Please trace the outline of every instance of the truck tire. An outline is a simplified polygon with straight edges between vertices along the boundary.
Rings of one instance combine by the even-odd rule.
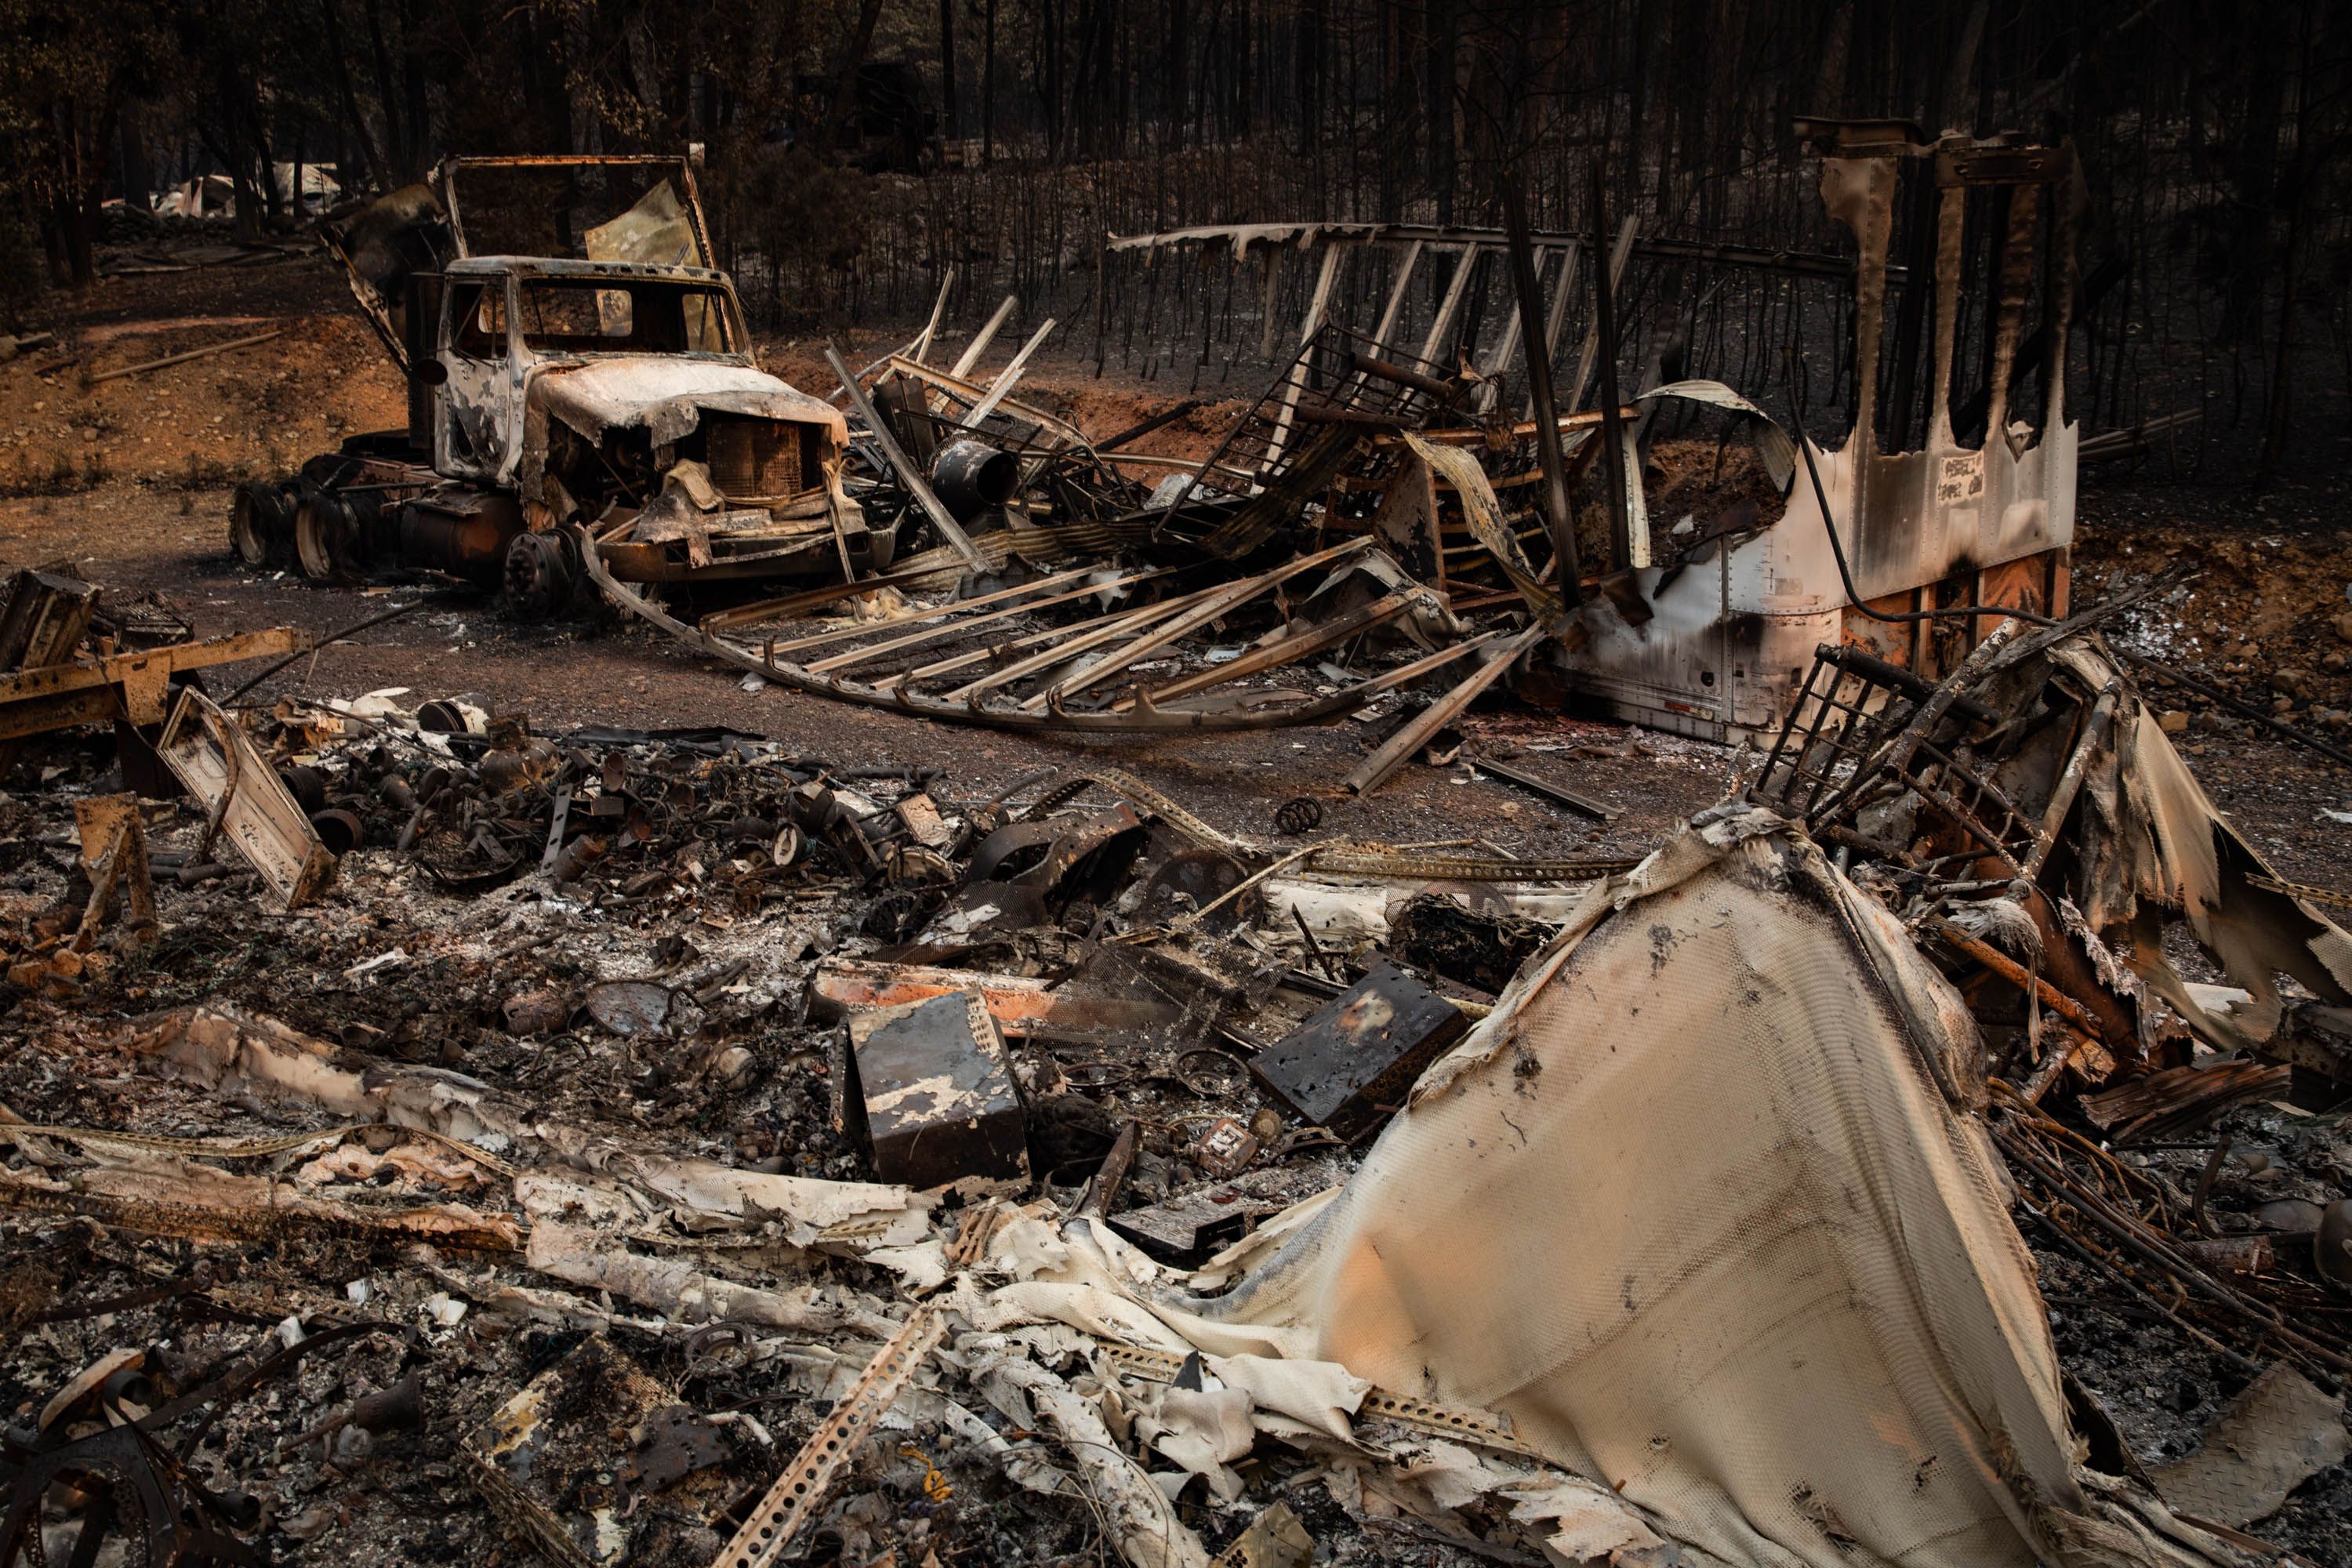
[[[292,559],[292,504],[288,487],[274,481],[247,480],[236,488],[232,503],[228,537],[232,555],[254,571],[278,570]]]

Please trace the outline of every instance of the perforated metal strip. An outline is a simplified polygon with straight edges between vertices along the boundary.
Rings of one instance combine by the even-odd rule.
[[[1486,1413],[1458,1409],[1398,1394],[1374,1387],[1357,1414],[1359,1419],[1383,1419],[1454,1437],[1465,1443],[1540,1458],[1536,1451],[1511,1436],[1499,1421]],[[1104,1348],[1115,1366],[1123,1373],[1146,1381],[1171,1384],[1182,1366],[1183,1358],[1170,1353],[1117,1342],[1105,1342]]]
[[[823,1500],[842,1466],[848,1461],[945,1331],[945,1321],[929,1307],[918,1307],[898,1332],[877,1352],[848,1395],[828,1415],[753,1510],[746,1523],[712,1563],[712,1568],[768,1568],[786,1549]]]
[[[2352,895],[2307,884],[2295,883],[2261,875],[2250,875],[2245,879],[2252,886],[2312,902],[2338,907],[2352,907]]]
[[[1342,842],[1318,847],[1305,859],[1309,870],[1341,874],[1523,883],[1590,881],[1633,868],[1640,861],[1633,858],[1600,858],[1571,860],[1510,860],[1502,858],[1426,855],[1368,844]]]
[[[1098,769],[1063,779],[1021,812],[1024,820],[1036,820],[1078,795],[1089,785],[1104,789],[1206,847],[1239,854],[1245,847],[1136,777],[1120,770]]]

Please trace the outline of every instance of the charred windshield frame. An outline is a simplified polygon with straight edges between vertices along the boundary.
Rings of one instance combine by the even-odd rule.
[[[626,277],[523,276],[517,279],[514,325],[519,343],[537,353],[584,354],[626,353],[743,355],[745,338],[731,292],[722,285],[698,280]]]

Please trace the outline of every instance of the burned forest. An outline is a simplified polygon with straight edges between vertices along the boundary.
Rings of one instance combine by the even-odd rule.
[[[2352,11],[2311,0],[1696,4],[1694,0],[0,0],[0,1568],[477,1563],[484,1568],[2352,1568]]]

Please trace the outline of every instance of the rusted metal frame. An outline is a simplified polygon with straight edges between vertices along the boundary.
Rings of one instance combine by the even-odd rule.
[[[2173,1274],[2178,1279],[2257,1325],[2288,1347],[2318,1363],[2336,1375],[2352,1372],[2352,1361],[2294,1329],[2273,1309],[2224,1287],[2179,1253],[2167,1257],[2170,1240],[2135,1215],[2127,1218],[2114,1212],[2106,1201],[2081,1189],[2053,1172],[2019,1139],[2001,1139],[2004,1148],[2049,1188],[2064,1195],[2076,1210],[2145,1262]]]
[[[1833,646],[1821,645],[1795,703],[1791,707],[1759,777],[1758,793],[1778,798],[1787,806],[1800,784],[1813,786],[1798,816],[1811,820],[1823,791],[1833,784],[1833,761],[1828,767],[1817,766],[1814,759],[1822,748],[1858,764],[1875,739],[1872,727],[1879,717],[1869,710],[1865,703],[1876,687],[1866,675],[1846,668]],[[1776,790],[1771,780],[1784,762],[1789,773]],[[1842,694],[1849,679],[1856,684],[1856,694],[1849,700]],[[1822,670],[1831,671],[1829,685],[1816,689]],[[1840,715],[1839,724],[1823,734],[1832,713]],[[1802,741],[1791,747],[1801,725],[1804,726]],[[1811,704],[1809,725],[1805,721],[1808,702]]]
[[[121,710],[116,690],[103,687],[58,694],[0,709],[0,741],[13,740],[76,726],[108,722]]]
[[[796,690],[864,706],[951,723],[999,729],[1108,734],[1130,733],[1246,732],[1314,723],[1352,713],[1383,692],[1481,648],[1501,633],[1489,633],[1444,648],[1358,685],[1276,711],[1199,711],[1140,707],[1126,712],[1032,712],[950,702],[813,674],[796,666],[763,658],[756,652],[680,621],[614,578],[593,554],[583,558],[590,580],[618,606],[720,661]]]
[[[119,715],[142,725],[160,721],[173,674],[278,654],[305,651],[312,643],[309,633],[282,626],[111,656],[93,661],[80,661],[0,674],[0,739],[18,738],[76,723],[99,722]]]
[[[954,618],[922,630],[863,648],[856,648],[804,667],[814,675],[856,668],[894,652],[969,634],[976,628],[1079,598],[1088,597],[1109,587],[1124,586],[1178,570],[1171,566],[1135,574],[1108,584],[1086,584],[1058,594],[1018,603],[978,616]],[[785,651],[787,645],[778,645],[778,651]],[[867,631],[886,628],[869,626]]]
[[[1448,428],[1413,431],[1416,438],[1435,445],[1462,446],[1483,446],[1497,433],[1478,427]],[[1594,409],[1557,416],[1555,426],[1561,435],[1592,429],[1601,425],[1606,417],[1602,410]],[[1525,439],[1534,437],[1539,428],[1538,421],[1532,418],[1515,424],[1498,433],[1508,439]],[[1370,443],[1378,448],[1402,446],[1401,436],[1374,436]],[[1620,417],[1628,421],[1638,419],[1641,410],[1635,405],[1621,405]]]
[[[158,927],[144,828],[135,795],[124,794],[77,801],[76,813],[80,837],[80,859],[91,886],[78,931],[70,944],[76,952],[92,950],[105,922],[113,918],[117,898],[126,900],[129,912],[122,922],[124,940],[133,943],[151,943],[157,938]]]
[[[1227,664],[1184,677],[1113,704],[1113,711],[1123,711],[1144,701],[1154,705],[1171,700],[1249,675],[1288,665],[1373,627],[1386,624],[1412,607],[1420,595],[1410,590],[1386,596],[1339,617],[1251,651]]]
[[[850,374],[837,350],[829,344],[826,349],[827,363],[843,384],[853,405],[892,466],[902,487],[913,495],[942,535],[975,569],[986,570],[986,561],[931,489],[926,477],[910,460],[876,409],[861,383]]]
[[[1258,418],[1268,398],[1262,396],[1257,404],[1231,426],[1213,450],[1194,467],[1192,479],[1169,507],[1162,511],[1153,531],[1155,537],[1202,489],[1202,483],[1213,471],[1228,470],[1235,466],[1225,461]],[[1288,386],[1300,373],[1314,346],[1311,339],[1298,347],[1276,384]],[[1273,482],[1272,471],[1261,463],[1256,477],[1249,481],[1244,494],[1258,493]]]
[[[926,325],[909,350],[910,357],[919,362],[925,359],[942,319],[947,301],[954,283],[956,268],[950,263],[944,273],[941,286]]]
[[[1373,542],[1368,534],[1293,561],[1260,575],[1223,588],[1205,602],[1149,632],[1086,669],[1024,700],[1024,708],[1064,701],[1116,676],[1139,658],[1223,616],[1240,605],[1294,578],[1370,549]]]
[[[1937,916],[1932,923],[1938,938],[2055,1012],[2079,1030],[2095,1039],[2105,1037],[2099,1020],[2090,1010],[2043,978],[2030,973],[2014,960],[1963,931],[1948,920]]]
[[[1881,689],[1863,675],[1848,670],[1842,673],[1857,683],[1853,697],[1845,699],[1833,688],[1828,706],[1843,716],[1839,724],[1817,742],[1830,752],[1832,760],[1824,766],[1812,766],[1813,757],[1810,752],[1801,763],[1799,771],[1814,784],[1803,816],[1815,826],[1835,816],[1850,817],[1875,786],[1864,781],[1864,764],[1878,753],[1894,711],[1891,696],[1875,711],[1866,705]],[[1834,772],[1838,759],[1851,763],[1853,770],[1846,781],[1853,796],[1835,811],[1823,807],[1821,795],[1825,788],[1839,787]],[[1903,710],[1906,721],[1910,710]]]
[[[765,620],[788,619],[803,611],[818,608],[844,598],[858,596],[885,588],[904,587],[937,574],[932,569],[918,569],[836,584],[706,615],[699,623],[706,630],[718,631]]]
[[[1083,578],[1097,568],[1091,566],[1070,569],[1034,582],[885,621],[836,629],[773,644],[774,653],[796,652],[887,631],[895,626],[921,625],[1057,587]],[[714,616],[710,618],[712,630],[731,629]]]
[[[1646,259],[1704,262],[1843,281],[1852,278],[1852,260],[1829,254],[1662,238],[1639,240],[1632,248]],[[1506,237],[1501,229],[1421,224],[1362,222],[1297,225],[1362,244],[1503,245]],[[1249,232],[1264,226],[1204,226],[1145,235],[1108,237],[1106,247],[1112,250],[1155,249],[1188,243],[1230,243],[1236,238],[1257,238]],[[1531,237],[1542,247],[1589,246],[1597,250],[1605,237],[1572,231],[1536,231]],[[1906,279],[1902,269],[1890,269],[1890,281],[1899,284]]]
[[[1807,701],[1812,700],[1814,683],[1825,665],[1836,671],[1832,684],[1843,676],[1843,670],[1817,653],[1816,658],[1809,668],[1795,702],[1780,729],[1759,773],[1757,786],[1758,795],[1772,795],[1771,781]],[[1807,743],[1817,733],[1823,717],[1822,710],[1817,704]],[[1799,759],[1792,760],[1790,784],[1800,775],[1799,765],[1803,752],[1800,747]],[[1785,800],[1788,788],[1785,784],[1775,797]]]
[[[1998,835],[1952,795],[1904,767],[1889,765],[1887,773],[1928,802],[1999,860],[2014,876],[2020,871],[2017,859],[2000,839]]]
[[[1880,728],[1876,716],[1862,705],[1873,689],[1868,681],[1842,670],[1838,679],[1855,679],[1859,689],[1851,705],[1832,700],[1836,696],[1835,684],[1823,708],[1841,713],[1840,723],[1826,735],[1821,735],[1819,723],[1796,765],[1795,776],[1812,784],[1801,816],[1809,823],[1818,827],[1832,815],[1822,810],[1822,794],[1838,786],[1835,772],[1839,759],[1851,763],[1857,777],[1880,740]],[[1826,748],[1831,759],[1825,763],[1817,763],[1815,745]]]
[[[698,189],[693,176],[691,158],[677,155],[642,154],[538,154],[534,155],[472,155],[446,157],[439,170],[446,214],[460,255],[467,254],[455,202],[453,174],[462,168],[601,166],[660,168],[679,177],[688,223],[707,267],[715,265],[716,254],[706,230]]]
[[[70,690],[122,683],[127,677],[161,670],[163,675],[271,655],[304,651],[310,635],[297,628],[275,627],[138,651],[114,654],[95,661],[53,665],[0,674],[0,704],[55,695]]]
[[[1937,780],[1958,800],[1959,791],[1951,784],[1954,779],[1972,792],[1974,798],[1968,802],[1969,807],[1983,822],[1982,805],[1989,799],[2007,818],[2003,828],[1994,829],[2006,844],[2008,830],[2026,830],[2030,818],[2002,790],[1987,779],[1974,763],[1963,762],[1932,741],[1922,741],[1919,750],[1938,768]]]
[[[1532,624],[1493,649],[1486,661],[1394,735],[1348,775],[1344,785],[1356,795],[1369,794],[1386,781],[1428,738],[1458,715],[1501,676],[1518,657],[1549,633],[1547,627]]]
[[[895,353],[885,362],[886,368],[907,374],[961,399],[969,406],[975,405],[987,395],[988,389],[961,376]],[[1076,427],[1041,409],[1008,397],[1001,400],[998,407],[1010,411],[1093,456],[1093,447]]]
[[[2103,687],[2053,791],[2032,846],[2021,866],[2021,875],[2030,880],[2037,878],[2069,815],[2086,775],[2091,756],[2105,744],[2123,686],[2119,678]]]
[[[960,378],[965,376],[979,359],[1015,307],[1018,296],[1008,294],[950,368],[949,374]]]
[[[1478,242],[1464,243],[1458,262],[1417,358],[1423,364],[1434,363],[1434,355],[1451,331],[1482,248]]]
[[[902,685],[948,673],[954,668],[1002,657],[1008,649],[1045,643],[1044,650],[994,668],[980,679],[941,695],[945,700],[963,700],[1064,662],[1075,655],[1126,635],[1141,626],[1175,616],[1217,591],[1213,585],[1173,599],[1140,606],[1133,606],[1110,614],[1081,631],[1066,626],[1049,627],[1006,646],[979,650],[894,679],[893,684]]]
[[[2021,622],[2007,615],[1937,687],[1935,691],[1915,709],[1906,723],[1870,767],[1857,766],[1853,780],[1818,814],[1822,820],[1834,818],[1843,804],[1874,773],[1906,775],[1917,748],[1927,733],[1937,728],[1964,692],[1979,679],[2017,637]]]
[[[1261,467],[1262,473],[1277,466],[1286,443],[1302,387],[1307,358],[1297,359],[1286,378],[1279,414]],[[1320,329],[1342,255],[1342,247],[1337,244],[1328,244],[1300,333],[1302,348],[1310,348]]]
[[[1528,345],[1528,384],[1547,516],[1554,555],[1554,574],[1559,585],[1564,611],[1572,615],[1583,598],[1575,520],[1559,437],[1549,358],[1532,342]],[[1523,195],[1515,180],[1506,184],[1504,194],[1508,229],[1508,254],[1516,300],[1512,326],[1514,334],[1524,325],[1531,330],[1539,288],[1527,228]],[[1439,550],[1441,573],[1444,552]]]
[[[1058,323],[1049,317],[1031,336],[1010,362],[992,380],[979,402],[974,405],[961,423],[964,429],[976,429],[1005,399],[1006,395],[1024,373],[1027,362]]]

